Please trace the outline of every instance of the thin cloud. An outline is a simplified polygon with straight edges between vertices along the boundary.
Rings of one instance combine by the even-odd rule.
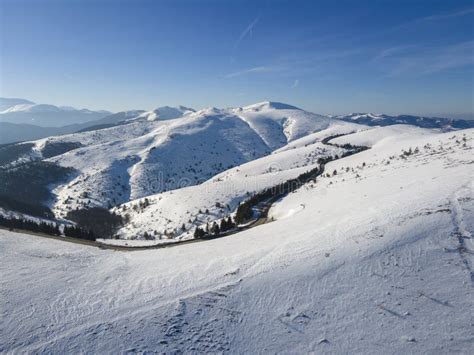
[[[256,26],[260,19],[260,16],[257,16],[241,33],[239,37],[235,43],[234,44],[234,50],[237,49],[237,48],[243,39],[244,40],[249,34],[252,38],[254,26],[255,27]]]
[[[225,78],[231,78],[249,74],[264,73],[275,72],[283,70],[283,68],[278,66],[256,66],[258,67],[254,67],[235,72],[230,73],[225,75]]]
[[[439,72],[445,70],[473,65],[474,65],[474,41],[469,41],[453,45],[448,47],[437,56],[434,56],[432,61],[425,68],[423,72],[425,74],[429,74]]]
[[[433,15],[418,19],[419,22],[430,21],[435,21],[442,20],[459,17],[465,16],[474,13],[474,8],[470,8],[466,9],[450,13],[444,14]]]
[[[394,29],[402,28],[407,27],[414,25],[419,24],[430,22],[442,21],[443,20],[452,19],[469,15],[474,13],[474,8],[469,8],[467,9],[460,10],[453,12],[449,13],[432,15],[423,17],[407,22],[401,24],[395,27]]]
[[[293,83],[292,88],[294,88],[298,87],[299,83],[299,80],[297,79],[295,79]]]
[[[326,63],[362,54],[363,50],[359,49],[347,49],[308,54],[294,54],[287,56],[274,59],[272,64],[257,66],[229,73],[223,76],[226,78],[232,78],[245,75],[268,73],[278,73],[279,75],[283,75],[295,77],[314,72],[314,71],[322,68]],[[299,82],[297,83],[293,82],[293,85],[298,86]]]
[[[387,48],[379,52],[373,59],[374,62],[378,62],[386,58],[391,57],[404,52],[408,49],[416,47],[413,45],[400,45],[402,46],[398,46]]]
[[[416,76],[434,74],[440,72],[474,65],[474,41],[467,41],[447,46],[435,48],[411,55],[401,56],[391,58],[391,62],[386,77],[397,77],[403,75],[414,75]]]

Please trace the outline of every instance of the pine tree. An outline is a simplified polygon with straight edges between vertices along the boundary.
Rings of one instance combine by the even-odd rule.
[[[221,221],[220,226],[220,230],[223,232],[227,231],[229,229],[227,223],[226,219],[224,217]]]
[[[205,233],[201,228],[197,227],[196,228],[194,232],[194,237],[195,239],[199,239],[203,237],[205,234]]]
[[[211,233],[214,235],[218,235],[220,233],[220,229],[217,223],[214,221],[211,228]]]
[[[235,224],[232,220],[232,218],[230,215],[227,220],[227,224],[229,229],[231,229],[235,228]]]

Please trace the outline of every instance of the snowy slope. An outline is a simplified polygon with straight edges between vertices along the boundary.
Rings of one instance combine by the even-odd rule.
[[[220,219],[234,211],[238,204],[251,194],[286,181],[318,166],[316,160],[321,157],[341,155],[345,150],[320,143],[324,138],[347,133],[344,137],[335,138],[330,142],[342,145],[348,143],[352,145],[374,147],[380,144],[390,147],[387,151],[398,154],[402,142],[410,142],[425,137],[438,136],[440,132],[402,125],[376,128],[370,128],[358,125],[350,126],[342,124],[332,126],[328,129],[307,136],[295,141],[270,155],[228,170],[199,185],[154,195],[147,196],[146,207],[139,207],[145,203],[144,199],[135,200],[114,210],[131,220],[119,233],[123,239],[142,239],[145,232],[159,241],[167,241],[169,235],[179,239],[191,238],[195,227]],[[333,173],[332,163],[327,166],[327,173]],[[364,154],[370,156],[372,152]]]
[[[175,352],[290,353],[469,353],[473,351],[472,318],[474,277],[472,232],[474,227],[473,152],[474,129],[446,134],[411,135],[394,144],[375,139],[371,150],[328,164],[328,170],[338,170],[337,176],[321,179],[312,189],[308,186],[282,200],[272,211],[277,221],[225,238],[173,248],[127,253],[108,251],[0,231],[0,271],[2,278],[0,352],[72,352],[76,353]],[[402,154],[417,148],[418,153]],[[344,139],[357,139],[358,133]]]
[[[400,144],[399,142],[412,139],[418,139],[422,137],[435,135],[440,133],[439,131],[419,128],[414,126],[406,125],[392,125],[394,126],[380,127],[376,127],[358,132],[357,134],[351,134],[336,138],[330,142],[333,143],[342,145],[347,143],[355,145],[372,147],[373,146],[380,143],[385,142],[387,146],[391,146],[393,149],[397,149]]]
[[[58,211],[63,207],[61,202],[66,200],[68,196],[74,201],[66,207],[73,208],[79,203],[106,206],[113,205],[160,192],[197,184],[226,169],[265,155],[270,152],[268,148],[257,135],[243,122],[235,116],[217,112],[201,112],[175,120],[155,121],[141,120],[112,129],[108,129],[68,138],[82,142],[95,139],[94,143],[51,159],[60,165],[73,167],[79,171],[79,175],[67,185],[61,187],[55,192],[59,195],[58,203],[55,207]],[[118,140],[110,140],[111,135],[117,135]],[[90,161],[97,162],[93,166]]]
[[[220,219],[232,213],[240,202],[246,199],[249,195],[296,177],[305,172],[319,166],[317,162],[317,158],[340,155],[346,150],[332,146],[324,145],[317,140],[311,144],[307,144],[297,148],[272,154],[225,171],[215,176],[201,184],[145,197],[148,205],[145,209],[139,206],[145,202],[145,199],[136,200],[119,207],[114,211],[128,217],[130,222],[118,233],[124,239],[141,239],[146,232],[157,240],[168,239],[164,234],[171,235],[177,239],[191,238],[195,227]]]
[[[240,117],[248,123],[251,128],[255,130],[272,150],[279,148],[294,140],[302,137],[308,134],[328,128],[333,123],[338,121],[324,116],[311,113],[286,104],[267,101],[240,108],[231,109],[232,112]]]

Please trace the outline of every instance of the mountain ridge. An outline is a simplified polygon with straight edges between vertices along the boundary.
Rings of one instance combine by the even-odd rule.
[[[372,113],[352,113],[347,115],[343,115],[331,116],[341,120],[363,124],[371,126],[385,126],[399,124],[407,124],[425,128],[437,128],[447,130],[474,128],[474,121],[455,118],[430,117],[411,115],[391,115]]]

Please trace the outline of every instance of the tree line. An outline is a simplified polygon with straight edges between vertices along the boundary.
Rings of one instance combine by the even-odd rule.
[[[0,207],[11,210],[47,219],[55,217],[48,207],[44,206],[44,202],[53,198],[53,195],[49,188],[50,185],[63,181],[75,170],[72,168],[66,168],[50,162],[44,161],[35,161],[12,167],[0,167]]]
[[[0,216],[0,226],[10,229],[10,230],[15,229],[25,230],[34,232],[41,233],[58,236],[61,235],[60,229],[58,224],[51,222],[43,222],[45,221],[35,222],[35,221],[18,218],[5,218],[4,216]]]
[[[215,220],[210,227],[208,223],[204,229],[199,227],[196,228],[194,234],[194,238],[199,239],[203,238],[207,236],[217,236],[228,231],[232,230],[236,228],[236,224],[233,220],[231,216],[226,217],[228,218],[223,218],[219,225]]]
[[[0,216],[0,226],[13,230],[14,229],[39,233],[55,236],[59,236],[64,235],[64,236],[88,240],[95,241],[96,237],[92,231],[76,226],[70,225],[72,226],[64,225],[63,228],[63,233],[61,233],[60,224],[54,222],[38,221],[29,220],[15,217],[11,218],[7,218],[3,216]]]

